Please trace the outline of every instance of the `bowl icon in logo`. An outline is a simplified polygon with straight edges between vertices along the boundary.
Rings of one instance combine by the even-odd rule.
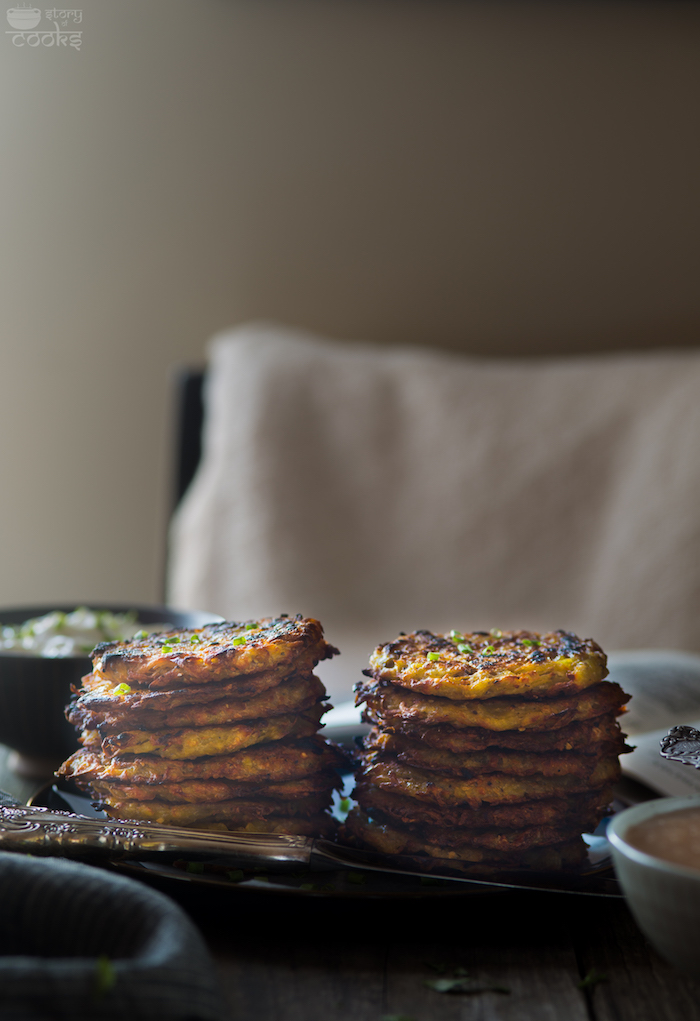
[[[42,15],[42,10],[35,8],[12,8],[7,10],[7,20],[12,28],[19,30],[27,30],[35,28],[40,22]]]

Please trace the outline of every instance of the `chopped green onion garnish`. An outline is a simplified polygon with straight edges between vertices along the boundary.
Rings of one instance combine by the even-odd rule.
[[[241,645],[246,643],[246,639],[244,636],[240,636],[233,639],[232,645]]]
[[[166,653],[172,652],[172,645],[168,644],[164,644],[161,646],[161,650]]]
[[[492,645],[486,645],[484,649],[485,653],[495,654],[496,650],[495,649]]]
[[[346,873],[346,877],[349,882],[359,885],[366,883],[366,874],[358,872],[352,872],[350,871]]]
[[[93,995],[95,999],[99,1000],[108,992],[112,989],[116,981],[116,974],[113,966],[108,956],[104,955],[100,955],[95,962]]]
[[[457,646],[459,653],[472,653],[473,649],[471,645],[467,643],[462,643]]]
[[[350,799],[346,797],[342,797],[339,802],[339,807],[340,811],[345,812],[349,812],[350,808]]]
[[[245,625],[246,630],[252,630],[257,629],[260,627],[259,626],[256,621],[255,623],[249,623]]]
[[[201,641],[199,635],[195,633],[191,635],[190,640],[191,643],[197,643]]]
[[[433,652],[429,652],[427,655],[427,659],[430,661],[438,661],[439,659],[439,653]]]
[[[132,690],[130,685],[124,682],[120,684],[114,688],[113,693],[119,695],[128,693]]]
[[[501,630],[496,628],[491,628],[490,633],[493,637],[497,639],[501,638],[503,634]]]
[[[452,640],[462,639],[463,637],[462,633],[454,629],[450,631],[449,636]]]
[[[244,879],[244,874],[242,870],[238,869],[227,872],[227,877],[231,882],[238,883]]]
[[[577,984],[578,989],[583,990],[591,988],[600,983],[604,983],[608,981],[607,975],[593,968],[589,970],[585,977]]]
[[[135,633],[132,639],[137,641],[142,640],[148,637],[148,633],[142,629]]]
[[[204,864],[200,862],[187,862],[187,872],[195,874],[202,874],[204,871]]]
[[[537,647],[541,644],[539,640],[522,639],[520,644],[530,647]]]

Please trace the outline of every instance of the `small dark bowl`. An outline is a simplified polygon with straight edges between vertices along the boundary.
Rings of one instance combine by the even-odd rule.
[[[71,697],[71,685],[79,687],[83,676],[92,670],[90,657],[49,658],[0,653],[0,741],[24,757],[59,764],[79,747],[76,730],[65,720],[64,711]],[[123,613],[135,611],[139,623],[169,623],[176,627],[198,627],[224,619],[216,615],[203,612],[184,612],[157,606],[120,606],[88,603],[0,609],[0,625],[15,625],[53,611],[71,612],[79,605],[88,605],[92,609]]]

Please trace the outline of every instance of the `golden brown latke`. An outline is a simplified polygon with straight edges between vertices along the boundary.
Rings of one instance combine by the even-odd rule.
[[[311,657],[314,663],[337,654],[337,650],[324,641],[322,625],[316,620],[298,615],[294,618],[285,616],[240,622],[224,622],[195,629],[181,628],[149,635],[142,639],[125,642],[102,643],[92,651],[94,673],[117,683],[134,683],[154,689],[192,685],[207,684],[236,676],[283,668],[288,673],[297,671],[296,663],[302,658]]]
[[[316,837],[320,836],[332,840],[336,835],[338,827],[337,821],[328,812],[312,816],[300,817],[271,815],[266,818],[246,823],[214,823],[203,828],[220,831],[293,834]]]
[[[298,740],[283,739],[253,746],[229,755],[208,756],[192,760],[172,760],[153,755],[119,758],[104,755],[101,750],[79,749],[61,766],[59,774],[80,783],[101,780],[131,783],[176,783],[188,780],[226,779],[245,781],[296,779],[313,774],[322,769],[342,767],[345,763],[342,753],[319,736]]]
[[[607,675],[606,656],[595,642],[562,630],[544,634],[526,631],[502,632],[497,630],[464,634],[453,631],[448,637],[420,630],[377,648],[370,658],[371,674],[375,679],[388,682],[426,694],[457,700],[484,699],[507,696],[517,696],[535,699],[575,693],[598,683]]]
[[[604,751],[618,754],[625,750],[625,736],[621,731],[614,712],[593,719],[574,723],[555,731],[506,731],[496,732],[478,728],[456,728],[448,724],[428,726],[416,720],[392,720],[391,724],[384,723],[383,727],[389,732],[399,732],[432,748],[449,750],[455,753],[481,751],[491,748],[509,749],[515,751],[536,752],[574,751],[584,754],[600,754]],[[368,723],[383,724],[371,709],[366,709],[362,716]]]
[[[244,748],[286,737],[305,737],[316,733],[320,717],[325,709],[316,707],[301,714],[291,714],[235,724],[208,727],[145,731],[137,730],[107,735],[103,740],[97,731],[83,731],[83,746],[101,745],[104,755],[111,756],[155,754],[168,759],[194,759],[201,756],[230,754]]]
[[[608,788],[588,794],[501,805],[482,805],[477,809],[464,805],[448,807],[436,805],[374,786],[360,781],[353,792],[353,798],[372,815],[375,811],[400,825],[411,827],[427,825],[477,828],[482,827],[494,827],[512,829],[536,825],[562,825],[574,820],[583,832],[591,832],[606,813],[612,799],[612,790]]]
[[[364,746],[369,755],[367,761],[391,759],[426,770],[431,770],[458,777],[465,777],[493,773],[504,773],[514,776],[540,775],[545,776],[575,776],[586,779],[591,775],[596,766],[596,757],[573,752],[531,753],[495,749],[457,754],[445,749],[436,749],[402,735],[384,733],[375,729],[364,738]]]
[[[576,695],[537,700],[526,700],[519,698],[492,698],[482,701],[475,700],[459,702],[441,697],[424,695],[387,684],[357,685],[356,704],[366,703],[375,719],[400,729],[404,720],[412,721],[429,726],[448,724],[457,728],[481,728],[493,731],[535,730],[539,731],[556,730],[575,722],[597,717],[621,707],[629,698],[617,684],[604,681]]]
[[[98,800],[108,804],[120,803],[126,801],[149,801],[158,800],[176,804],[185,804],[226,801],[236,798],[249,798],[253,796],[268,798],[298,798],[336,789],[343,783],[335,772],[324,770],[305,777],[277,782],[265,781],[189,780],[178,783],[135,784],[98,781],[90,781],[90,788]]]
[[[366,813],[373,823],[390,827],[408,835],[412,839],[443,848],[477,848],[517,855],[532,847],[544,846],[568,842],[581,836],[580,828],[575,825],[537,825],[514,829],[503,830],[492,828],[475,829],[425,825],[418,827],[401,825],[377,813]]]
[[[527,837],[521,838],[519,846],[511,844],[512,850],[503,850],[496,847],[480,846],[472,842],[456,846],[436,844],[407,830],[370,817],[360,809],[352,809],[343,828],[343,834],[354,838],[356,842],[386,854],[423,855],[436,859],[449,861],[454,860],[484,864],[491,863],[504,867],[543,867],[542,862],[554,861],[554,856],[545,854],[554,847],[558,851],[557,857],[561,866],[562,852],[568,860],[582,861],[585,856],[585,846],[579,835],[544,847],[536,843],[527,844]],[[559,832],[554,828],[533,828],[542,838],[546,832],[555,839]],[[520,831],[510,831],[509,836],[513,834]]]
[[[275,687],[246,699],[224,699],[204,704],[185,705],[162,712],[153,708],[124,707],[117,710],[97,712],[88,710],[78,701],[67,714],[67,718],[73,725],[82,729],[99,729],[102,735],[136,728],[146,730],[165,728],[200,727],[236,722],[240,720],[265,718],[306,710],[326,697],[325,687],[315,675],[291,677]]]
[[[515,777],[500,773],[488,774],[467,779],[456,778],[391,761],[381,761],[365,764],[358,775],[358,783],[375,785],[383,789],[441,805],[456,806],[465,803],[475,808],[483,802],[494,804],[515,803],[588,792],[607,786],[619,779],[620,771],[618,758],[613,757],[597,761],[594,771],[585,779],[573,776],[560,776],[548,777],[539,775]]]
[[[71,704],[92,712],[128,711],[142,709],[164,712],[186,705],[204,704],[226,698],[233,699],[247,699],[275,687],[292,675],[281,668],[252,675],[248,675],[204,685],[152,690],[134,685],[117,684],[94,673],[82,677],[82,689],[76,689]],[[312,671],[312,665],[310,661],[307,669],[295,671],[295,675],[308,676]]]
[[[550,847],[533,848],[523,853],[521,859],[511,862],[492,862],[472,863],[455,859],[448,860],[418,855],[404,856],[403,861],[428,874],[444,875],[449,873],[477,879],[500,880],[524,873],[549,873],[563,871],[573,871],[579,874],[581,867],[587,864],[587,847],[580,838],[567,844]]]
[[[331,804],[331,795],[325,793],[296,798],[272,799],[233,799],[229,801],[174,805],[159,800],[149,801],[124,800],[104,806],[107,816],[116,819],[150,821],[158,824],[190,827],[208,823],[223,822],[230,826],[233,822],[239,827],[273,815],[286,817],[305,816],[316,816],[324,811]]]

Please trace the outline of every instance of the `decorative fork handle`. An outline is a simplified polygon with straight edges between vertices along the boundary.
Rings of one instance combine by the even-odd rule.
[[[147,824],[126,820],[105,822],[69,813],[34,807],[0,807],[0,850],[49,855],[80,857],[99,855],[107,857],[127,856],[145,860],[168,854],[189,857],[227,859],[238,865],[309,864],[314,843],[313,839],[297,835],[271,834],[221,833]]]
[[[667,759],[690,765],[700,769],[700,731],[687,725],[679,725],[671,728],[668,733],[660,741],[660,754]]]

